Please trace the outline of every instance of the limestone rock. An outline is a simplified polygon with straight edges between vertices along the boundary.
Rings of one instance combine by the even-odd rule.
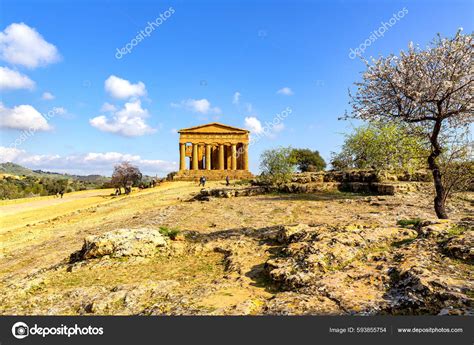
[[[151,256],[155,254],[158,248],[167,247],[168,243],[167,240],[158,230],[149,228],[141,228],[137,229],[120,229],[108,232],[102,235],[96,236],[89,236],[84,239],[84,243],[82,249],[72,254],[69,262],[73,262],[106,256],[114,257],[135,256]]]
[[[386,296],[391,302],[387,312],[394,314],[405,314],[412,315],[445,313],[448,309],[450,314],[474,314],[473,300],[468,294],[474,287],[472,281],[460,284],[464,277],[469,275],[469,265],[460,265],[454,266],[450,259],[443,258],[437,250],[436,242],[431,238],[418,238],[411,245],[399,250],[397,256],[397,266],[392,268],[389,273],[391,277],[391,286]]]
[[[225,188],[202,189],[199,194],[193,197],[192,200],[205,201],[209,201],[211,197],[224,198],[228,198],[245,196],[249,196],[263,194],[270,192],[272,190],[268,187],[264,186],[253,186],[249,187]]]
[[[294,242],[302,238],[306,235],[306,230],[308,230],[308,225],[304,224],[297,224],[293,225],[286,225],[281,227],[277,234],[277,241],[281,243],[289,243]]]
[[[301,287],[314,285],[320,277],[329,272],[341,269],[348,265],[355,259],[364,255],[374,248],[389,244],[396,241],[400,241],[416,237],[416,231],[397,228],[380,228],[355,224],[351,225],[330,227],[324,226],[311,226],[300,224],[289,226],[283,226],[278,233],[277,241],[286,245],[281,249],[282,256],[267,261],[265,268],[270,278],[281,288],[285,290],[294,290]]]
[[[308,314],[327,315],[342,314],[345,312],[332,300],[319,294],[304,294],[292,292],[282,292],[277,297],[270,300],[266,303],[263,313],[269,315],[301,315]]]
[[[457,237],[452,237],[442,244],[442,249],[445,254],[454,258],[461,259],[474,264],[474,238],[473,231],[467,231],[466,233]]]
[[[94,314],[98,315],[117,314],[117,308],[121,313],[130,314],[136,314],[142,311],[144,306],[151,300],[162,297],[177,287],[179,283],[173,280],[164,280],[160,281],[148,281],[141,284],[126,284],[118,285],[109,290],[104,287],[82,291],[80,290],[75,291],[75,299],[80,301],[79,312],[83,314]]]
[[[427,220],[422,223],[417,230],[422,236],[430,238],[444,238],[448,235],[449,231],[454,225],[452,221],[448,219],[446,220],[435,219],[433,220]]]

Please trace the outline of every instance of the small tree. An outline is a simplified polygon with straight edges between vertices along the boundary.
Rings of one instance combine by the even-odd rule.
[[[319,171],[324,170],[326,166],[326,162],[324,160],[320,155],[318,151],[312,151],[309,149],[293,149],[291,154],[295,161],[298,169],[300,172],[304,172]]]
[[[402,51],[399,57],[392,55],[375,59],[370,63],[366,61],[367,69],[361,82],[356,83],[357,91],[353,96],[350,92],[352,111],[349,117],[372,121],[377,120],[392,122],[401,122],[414,129],[430,141],[430,153],[427,159],[429,168],[432,172],[436,194],[434,201],[434,208],[438,218],[448,218],[445,206],[446,192],[440,167],[439,158],[445,149],[440,141],[440,136],[446,131],[466,128],[474,119],[473,105],[474,85],[472,58],[472,35],[463,35],[459,30],[454,37],[449,39],[438,37],[424,51],[410,44],[407,52]]]
[[[445,201],[454,193],[462,192],[473,189],[474,185],[474,155],[472,143],[468,132],[459,132],[448,136],[449,142],[443,142],[444,146],[449,147],[442,154],[440,157],[440,168],[443,185],[445,189]]]
[[[123,187],[126,194],[130,193],[132,185],[136,185],[140,182],[142,178],[142,174],[138,167],[132,165],[128,162],[122,162],[114,167],[114,171],[112,176],[111,183],[118,190],[118,194],[121,194],[121,188]]]
[[[281,148],[267,150],[262,153],[261,158],[260,167],[262,171],[262,176],[263,180],[269,183],[275,184],[279,184],[287,182],[291,180],[291,176],[295,169],[296,162],[292,153],[293,150],[289,147],[279,147]]]
[[[425,141],[418,136],[411,136],[405,127],[395,124],[373,123],[356,128],[353,133],[347,135],[344,143],[341,152],[332,156],[331,164],[334,169],[341,170],[354,168],[361,169],[370,169],[413,172],[414,171],[426,167],[426,157],[429,153],[428,148]]]
[[[67,188],[69,184],[69,183],[68,179],[62,179],[57,181],[57,193],[63,193],[63,194],[67,192]]]

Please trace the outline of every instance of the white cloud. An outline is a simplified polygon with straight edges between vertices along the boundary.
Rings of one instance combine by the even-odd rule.
[[[47,121],[35,108],[30,105],[20,105],[13,108],[7,108],[0,101],[0,127],[24,130],[24,129],[39,130],[47,130],[51,129],[51,128]]]
[[[241,92],[235,92],[233,96],[233,99],[232,103],[235,104],[239,104],[241,94],[239,93]]]
[[[52,93],[48,92],[44,92],[42,95],[42,99],[45,100],[51,100],[55,99],[55,97]]]
[[[140,156],[136,155],[124,154],[116,152],[108,152],[104,153],[89,153],[84,156],[83,159],[84,162],[89,163],[117,163],[123,161],[136,161],[140,159]]]
[[[245,117],[244,124],[246,129],[250,130],[251,133],[255,134],[259,134],[263,132],[263,128],[261,122],[255,117]]]
[[[251,143],[255,143],[257,141],[262,137],[265,137],[270,139],[274,139],[277,137],[277,133],[283,131],[285,127],[283,123],[279,121],[269,122],[265,122],[263,125],[257,117],[252,116],[250,117],[246,117],[244,121],[244,125],[250,132],[251,138]]]
[[[140,100],[136,100],[134,101],[125,103],[124,108],[112,113],[110,117],[103,115],[98,116],[89,120],[90,124],[94,127],[102,131],[114,133],[126,136],[139,136],[152,133],[157,130],[152,128],[145,121],[149,115],[148,110],[142,108]]]
[[[100,111],[103,112],[113,112],[117,110],[116,106],[107,102],[105,102],[102,106]]]
[[[216,114],[221,112],[220,108],[216,107],[212,107],[210,102],[206,99],[201,99],[199,100],[193,99],[182,100],[179,104],[175,103],[171,103],[171,106],[176,108],[180,108],[180,107],[184,108],[193,112],[204,114],[212,113]]]
[[[30,154],[23,150],[15,148],[9,148],[0,146],[0,162],[12,162],[34,169],[39,169],[48,171],[65,172],[76,174],[100,174],[110,176],[115,165],[123,161],[128,161],[138,166],[143,173],[151,175],[157,174],[162,175],[177,169],[177,163],[163,160],[154,160],[144,159],[137,155],[114,152],[110,152],[98,153],[94,152],[82,154],[65,156],[54,154],[40,155]]]
[[[33,81],[27,76],[17,71],[9,69],[8,67],[0,67],[0,90],[28,89],[31,90],[35,87],[35,82]]]
[[[0,146],[0,163],[7,162],[11,162],[15,161],[25,153],[25,151],[24,150],[16,149],[18,148]]]
[[[284,95],[289,96],[294,94],[292,90],[290,90],[292,89],[288,87],[284,87],[280,89],[277,92],[277,94],[281,94]]]
[[[114,165],[124,161],[128,161],[137,166],[145,172],[152,173],[162,172],[166,173],[175,170],[177,166],[176,162],[172,162],[161,160],[153,160],[143,159],[138,155],[127,154],[116,152],[107,152],[103,153],[88,153],[83,155],[75,156],[71,159],[75,164],[95,167],[99,167],[102,172],[103,168],[108,168],[110,172],[107,173],[110,175]]]
[[[144,83],[140,81],[138,83],[134,84],[127,80],[118,77],[112,74],[105,82],[105,90],[113,97],[117,99],[128,99],[134,97],[138,97],[145,96],[147,92],[146,88]]]
[[[3,60],[16,65],[22,65],[32,69],[40,66],[44,66],[59,61],[60,57],[58,50],[54,45],[44,40],[44,38],[34,29],[23,23],[12,23],[2,32],[0,32],[0,58]]]

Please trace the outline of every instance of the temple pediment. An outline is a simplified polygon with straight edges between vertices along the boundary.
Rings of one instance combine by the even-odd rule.
[[[225,134],[227,133],[232,134],[245,134],[250,132],[247,130],[222,124],[215,122],[211,123],[182,129],[177,132],[181,134],[202,133]]]

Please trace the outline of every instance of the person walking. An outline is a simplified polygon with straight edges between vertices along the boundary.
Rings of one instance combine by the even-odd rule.
[[[230,179],[228,175],[227,174],[225,181],[226,179],[226,186],[229,186],[230,184]]]

